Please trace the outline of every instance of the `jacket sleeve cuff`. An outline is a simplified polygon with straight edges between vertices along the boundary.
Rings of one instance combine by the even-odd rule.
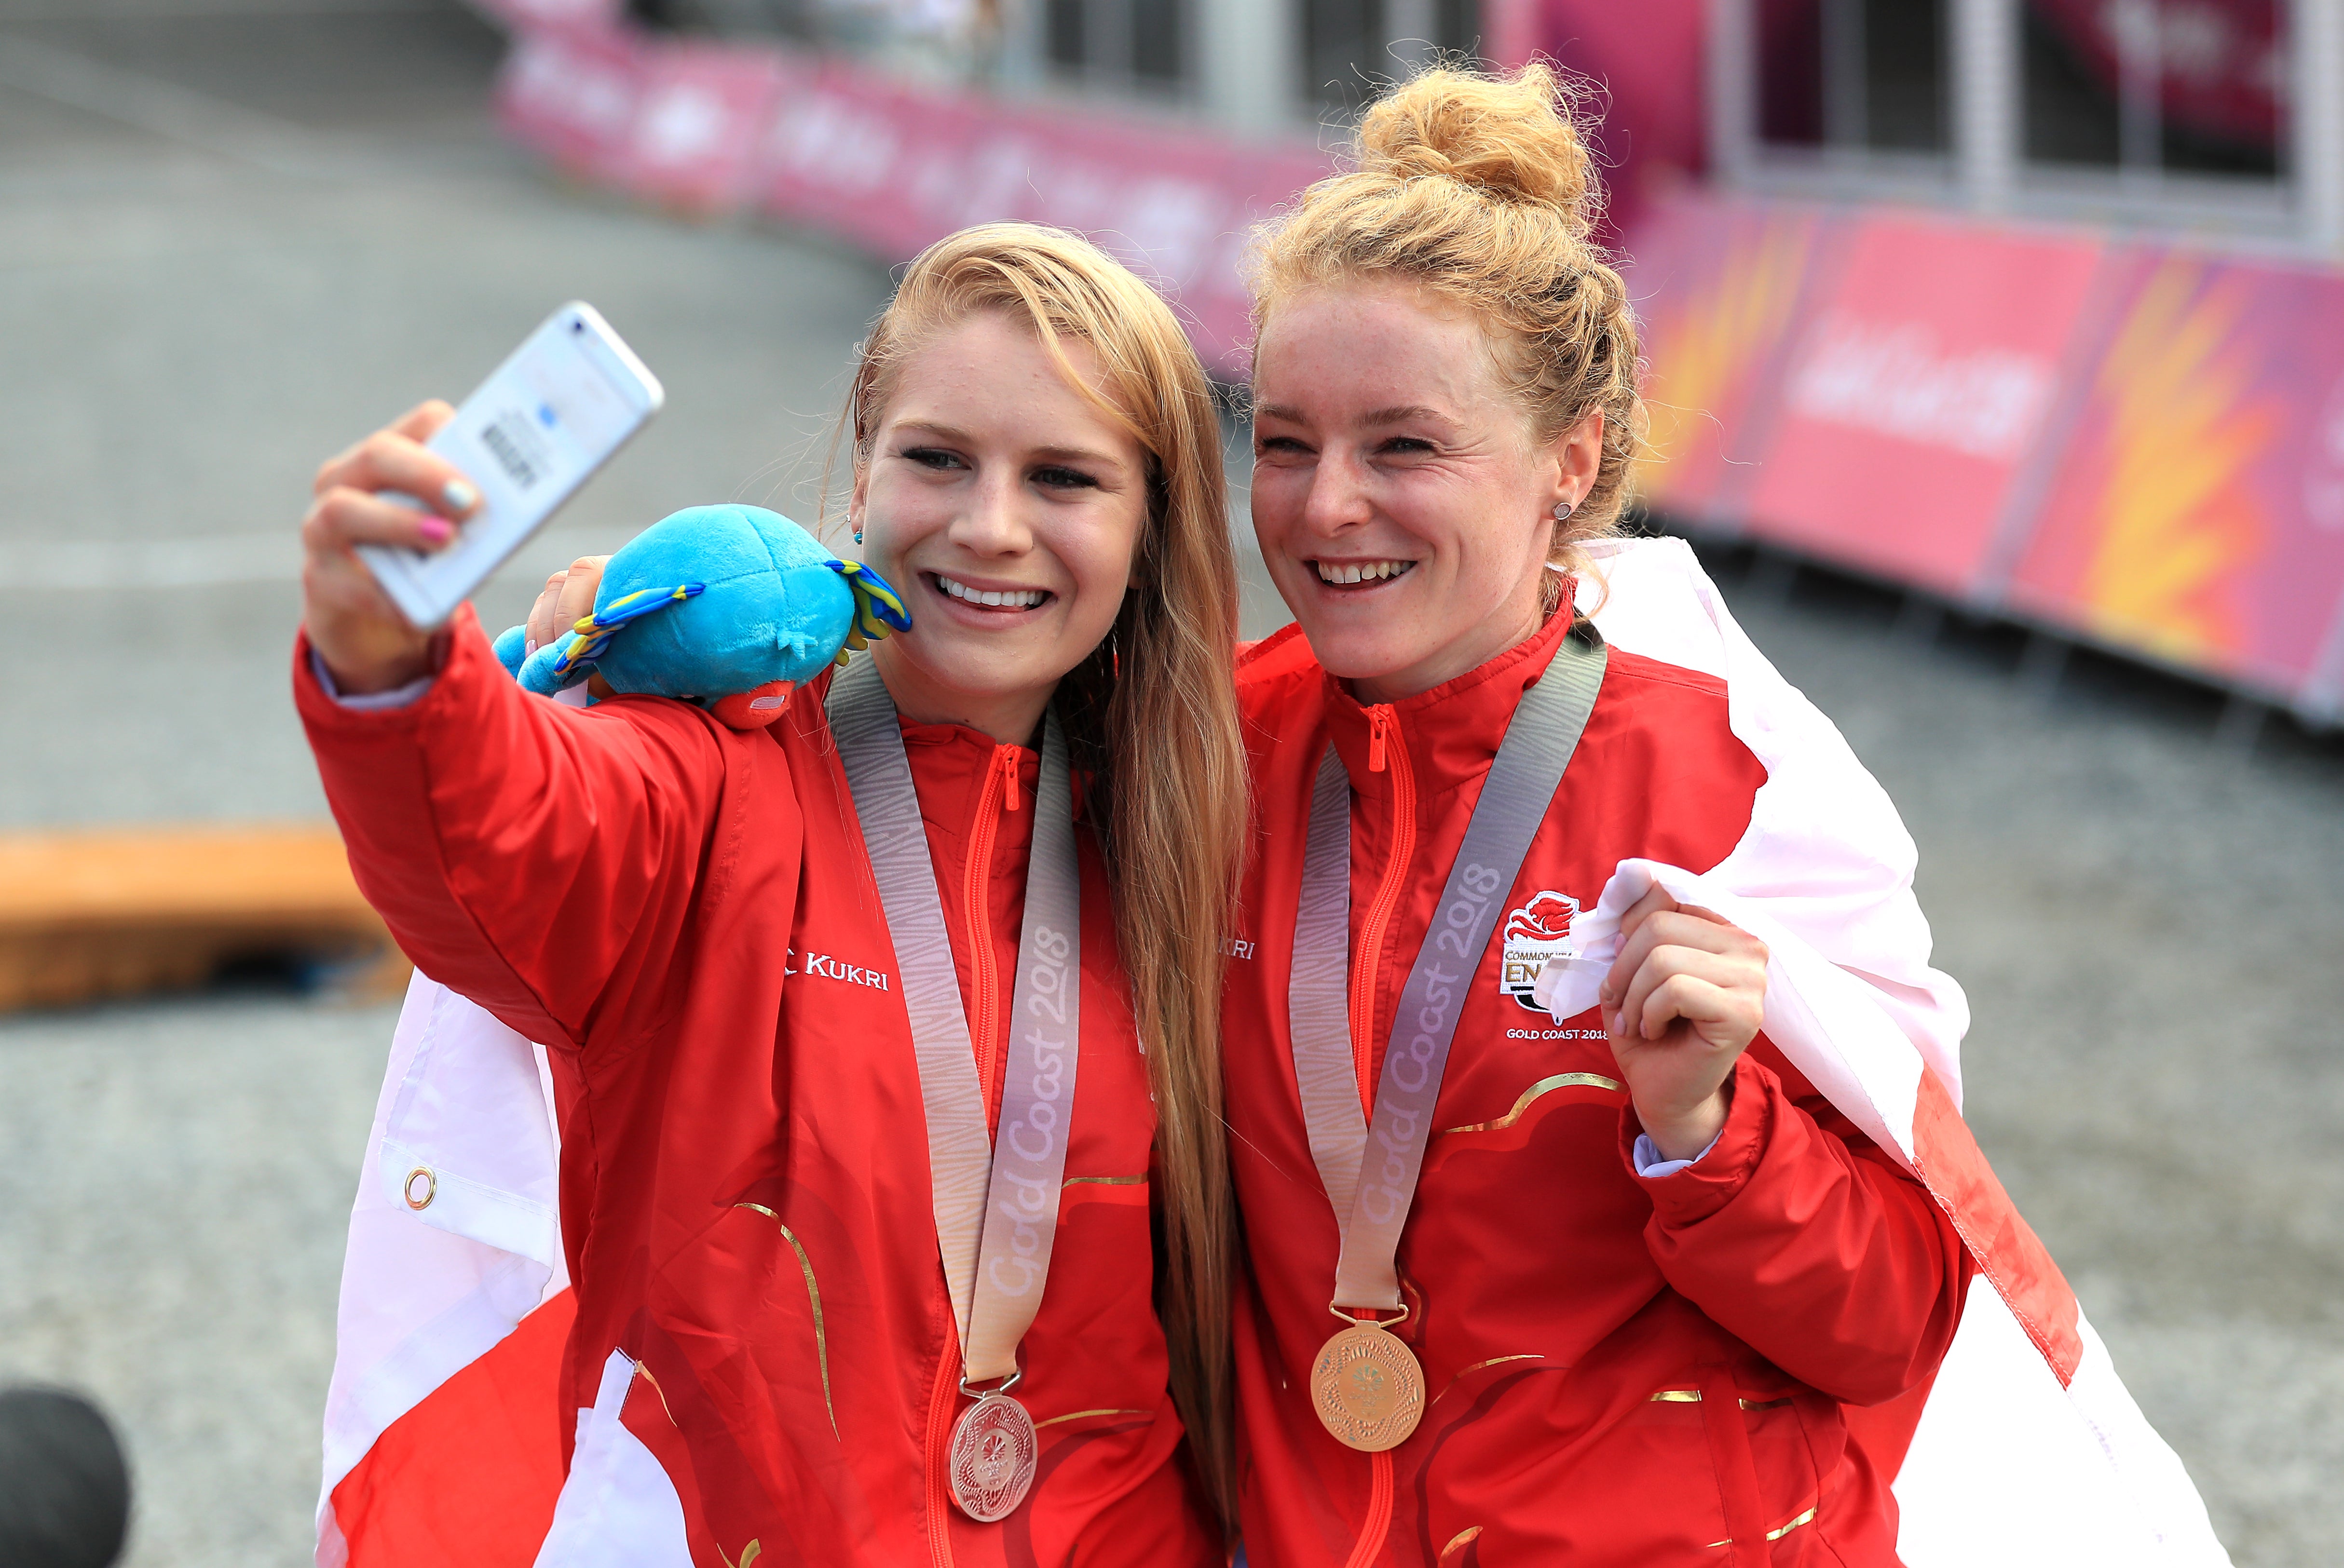
[[[1698,1161],[1715,1147],[1718,1140],[1714,1139],[1698,1153],[1689,1159],[1665,1160],[1649,1135],[1639,1133],[1632,1146],[1631,1163],[1639,1178],[1651,1180],[1672,1174]]]
[[[427,673],[398,688],[373,693],[346,694],[341,691],[319,653],[312,647],[309,651],[310,670],[325,694],[345,709],[356,711],[380,711],[408,706],[429,689],[436,678],[436,672]]]
[[[1781,1087],[1772,1072],[1744,1052],[1735,1064],[1733,1099],[1724,1125],[1713,1143],[1692,1161],[1668,1162],[1675,1168],[1664,1170],[1639,1159],[1638,1142],[1644,1137],[1632,1103],[1622,1111],[1622,1158],[1653,1201],[1656,1216],[1664,1225],[1678,1226],[1698,1222],[1723,1209],[1749,1183],[1772,1135]]]
[[[297,709],[312,732],[349,734],[381,733],[387,723],[413,722],[429,713],[443,712],[460,699],[460,689],[480,679],[479,665],[484,659],[500,678],[504,677],[469,601],[450,619],[439,643],[434,670],[395,690],[375,694],[342,694],[304,630],[298,638],[293,680]]]

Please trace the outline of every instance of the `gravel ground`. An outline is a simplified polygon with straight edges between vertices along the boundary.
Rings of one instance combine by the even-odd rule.
[[[0,688],[0,824],[318,816],[323,808],[287,698],[294,523],[318,458],[426,394],[458,395],[550,307],[574,296],[600,305],[667,381],[670,407],[483,598],[485,617],[514,619],[544,570],[687,502],[740,496],[803,509],[850,346],[885,292],[882,270],[803,236],[677,222],[553,182],[490,136],[480,106],[497,41],[453,6],[410,0],[92,5],[0,0],[0,581],[7,581],[16,678]],[[2238,1563],[2262,1568],[2332,1563],[2344,1526],[2344,1068],[2338,1052],[2344,994],[2344,748],[2276,729],[2248,761],[2214,744],[2214,704],[2187,687],[2082,658],[2047,699],[2020,679],[2014,636],[1955,624],[1927,642],[1897,631],[1893,600],[1809,574],[1790,595],[1728,553],[1717,568],[1753,635],[1841,725],[1898,800],[1923,849],[1922,890],[1946,967],[1970,988],[1969,1113],[2006,1182],[2063,1262],[2145,1408],[2188,1462]],[[130,1563],[190,1568],[305,1562],[340,1240],[390,1015],[249,993],[0,1021],[0,1376],[55,1379],[95,1391],[124,1424],[141,1490]],[[1257,580],[1248,597],[1255,631],[1271,625],[1275,599]]]
[[[76,1386],[95,1395],[118,1424],[132,1464],[135,1500],[130,1564],[146,1568],[306,1563],[318,1481],[318,1423],[332,1360],[334,1309],[343,1235],[396,1009],[345,1009],[255,995],[182,1000],[12,1020],[0,1027],[0,1136],[11,1157],[0,1165],[0,1382],[25,1377]]]

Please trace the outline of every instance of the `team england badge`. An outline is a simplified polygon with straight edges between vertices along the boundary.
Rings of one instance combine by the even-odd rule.
[[[1545,890],[1509,913],[1503,930],[1500,987],[1527,1010],[1544,1011],[1534,999],[1534,987],[1543,965],[1551,958],[1574,955],[1570,935],[1571,921],[1580,911],[1578,900],[1560,892]]]

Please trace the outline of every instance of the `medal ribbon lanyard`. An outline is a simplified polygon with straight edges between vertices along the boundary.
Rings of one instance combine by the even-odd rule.
[[[927,1125],[935,1229],[964,1353],[963,1384],[1018,1377],[1017,1347],[1039,1310],[1055,1239],[1078,1062],[1079,890],[1066,745],[1055,713],[1046,724],[997,1142],[988,1136],[985,1086],[978,1079],[938,888],[894,706],[870,658],[855,659],[834,679],[827,709],[888,926],[912,1031]],[[972,930],[971,942],[990,940],[986,931]]]
[[[1306,846],[1289,991],[1289,1025],[1296,1077],[1313,1158],[1338,1217],[1341,1239],[1333,1307],[1352,1311],[1400,1308],[1396,1250],[1409,1211],[1459,1014],[1535,834],[1545,819],[1594,704],[1609,656],[1599,638],[1587,627],[1569,634],[1542,677],[1526,690],[1507,728],[1399,1000],[1376,1094],[1372,1125],[1362,1120],[1348,1018],[1350,811],[1348,777],[1339,755],[1329,747],[1316,778]]]

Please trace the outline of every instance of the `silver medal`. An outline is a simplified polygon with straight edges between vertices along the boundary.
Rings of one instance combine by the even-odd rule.
[[[997,1392],[986,1392],[961,1415],[953,1431],[948,1457],[950,1485],[955,1503],[968,1517],[980,1523],[995,1523],[1014,1513],[1027,1496],[1035,1482],[1038,1447],[1036,1430],[1030,1415],[1017,1401]]]

